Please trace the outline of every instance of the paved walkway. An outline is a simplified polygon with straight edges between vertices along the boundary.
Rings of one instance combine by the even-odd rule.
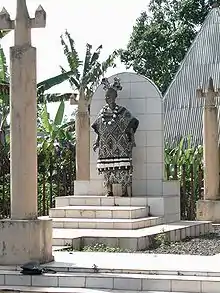
[[[95,265],[100,269],[130,271],[149,271],[157,273],[163,271],[163,273],[169,272],[186,272],[196,272],[209,275],[209,273],[220,276],[220,270],[219,261],[220,255],[210,256],[175,255],[167,254],[161,255],[157,254],[125,253],[80,252],[75,252],[71,253],[67,252],[54,252],[55,260],[50,266],[64,268],[70,267],[71,269],[84,268],[91,269]]]

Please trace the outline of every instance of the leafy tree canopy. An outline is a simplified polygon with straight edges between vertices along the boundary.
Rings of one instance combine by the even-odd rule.
[[[133,70],[138,73],[148,77],[154,81],[163,93],[165,92],[185,55],[202,24],[207,14],[210,10],[214,3],[220,4],[220,0],[216,1],[210,0],[151,0],[149,6],[148,12],[143,12],[136,21],[126,49],[120,51],[121,60],[128,68],[133,67]]]

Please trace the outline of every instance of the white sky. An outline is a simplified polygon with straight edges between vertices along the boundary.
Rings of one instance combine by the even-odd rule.
[[[95,50],[101,43],[103,46],[101,57],[103,60],[116,49],[121,48],[125,48],[128,42],[135,20],[139,17],[141,12],[147,10],[148,0],[55,0],[27,0],[30,16],[33,17],[35,11],[39,4],[43,6],[47,13],[47,27],[44,29],[36,29],[32,30],[32,39],[33,45],[37,47],[37,70],[38,82],[51,77],[60,73],[59,65],[65,66],[67,64],[62,49],[60,42],[60,35],[67,29],[71,35],[75,42],[77,50],[82,60],[84,59],[85,47],[86,43],[90,43]],[[16,0],[0,0],[0,6],[4,6],[10,14],[13,20],[15,16]],[[9,47],[13,45],[13,31],[3,39],[1,44],[5,51],[7,60],[9,61]],[[71,92],[68,82],[53,88],[52,92]],[[124,71],[125,67],[119,63],[116,69],[109,69],[108,76],[118,72]],[[72,112],[72,106],[68,105],[66,113],[67,115]],[[55,107],[52,105],[52,112],[54,112]]]

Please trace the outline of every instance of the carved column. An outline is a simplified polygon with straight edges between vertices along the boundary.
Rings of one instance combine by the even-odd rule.
[[[215,92],[212,77],[209,80],[208,92],[204,92],[200,90],[200,96],[204,97],[203,123],[203,140],[204,162],[204,194],[205,200],[215,200],[220,199],[219,188],[219,157],[218,134],[218,126],[216,101],[215,99],[219,92]]]

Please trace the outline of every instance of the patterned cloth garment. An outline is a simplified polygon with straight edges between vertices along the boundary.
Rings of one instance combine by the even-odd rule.
[[[132,149],[135,145],[134,138],[134,134],[138,126],[139,122],[136,118],[134,118],[131,114],[126,108],[122,106],[116,105],[112,111],[107,104],[101,110],[98,117],[92,125],[92,127],[97,134],[99,138],[99,149],[98,156],[97,167],[99,174],[103,174],[104,176],[105,185],[110,184],[120,184],[124,186],[130,185],[132,181],[131,179],[132,173]]]

